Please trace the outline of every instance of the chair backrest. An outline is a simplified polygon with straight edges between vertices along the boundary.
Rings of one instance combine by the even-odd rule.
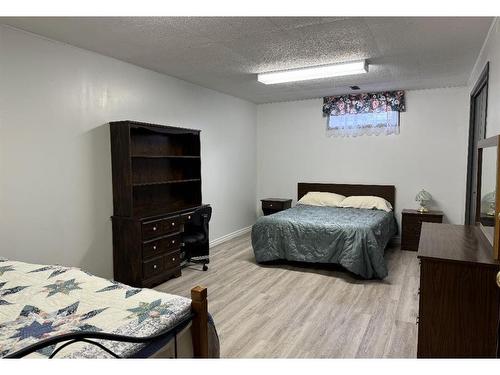
[[[197,209],[193,212],[192,218],[190,222],[191,225],[200,226],[206,224],[210,221],[212,213],[212,209],[211,206],[204,206]]]

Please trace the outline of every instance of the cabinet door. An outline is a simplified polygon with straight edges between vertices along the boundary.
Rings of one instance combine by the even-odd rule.
[[[498,327],[497,334],[497,358],[500,358],[500,310],[499,312],[499,318],[498,320],[499,322],[497,326]],[[496,284],[500,291],[500,269],[497,273],[496,278]],[[500,300],[499,302],[499,311],[500,309]]]
[[[418,249],[419,240],[421,229],[421,221],[414,216],[408,215],[403,215],[402,229],[401,248],[402,250],[406,250],[417,251]]]
[[[497,351],[498,322],[500,310],[500,290],[496,285],[495,280],[498,268],[476,264],[421,259],[420,301],[418,336],[418,350],[417,357],[422,358],[479,358],[496,357]]]

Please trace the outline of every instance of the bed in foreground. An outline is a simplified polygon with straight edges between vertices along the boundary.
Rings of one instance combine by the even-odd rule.
[[[384,255],[385,248],[390,240],[398,231],[393,212],[353,208],[323,207],[304,205],[298,205],[292,208],[272,215],[259,218],[252,229],[252,244],[257,262],[265,262],[281,260],[329,264],[339,264],[349,271],[366,279],[376,278],[383,279],[388,273]],[[299,199],[309,191],[324,191],[346,195],[375,195],[387,198],[393,205],[394,199],[394,186],[364,185],[310,184],[301,183],[299,187]]]
[[[59,358],[104,358],[121,357],[136,358],[157,357],[161,358],[182,357],[218,357],[219,345],[215,328],[206,310],[206,289],[198,287],[192,289],[192,299],[145,289],[133,288],[126,285],[91,275],[77,268],[49,265],[37,265],[0,258],[0,358],[21,357],[47,358],[55,355]]]

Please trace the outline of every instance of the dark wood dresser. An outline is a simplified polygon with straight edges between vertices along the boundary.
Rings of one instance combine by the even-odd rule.
[[[402,209],[402,222],[401,245],[401,250],[406,250],[417,251],[418,249],[422,223],[425,222],[430,222],[441,223],[443,219],[443,212],[434,210],[421,213],[420,211],[412,209]]]
[[[418,320],[418,348],[417,357],[422,358],[458,358],[497,357],[498,328],[500,305],[500,290],[495,281],[500,268],[499,262],[492,259],[492,248],[480,231],[479,227],[443,224],[423,223],[418,254],[420,261],[419,315]]]
[[[184,224],[189,221],[195,209],[201,206],[201,177],[200,130],[195,130],[128,121],[110,123],[112,162],[114,214],[112,218],[113,228],[113,260],[115,280],[137,287],[151,287],[181,274],[182,253],[181,248],[181,237]]]
[[[282,211],[286,209],[291,208],[292,200],[293,199],[271,198],[261,199],[262,209],[264,215],[268,215]]]

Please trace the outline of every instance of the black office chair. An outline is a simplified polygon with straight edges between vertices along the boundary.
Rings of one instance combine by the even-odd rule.
[[[207,264],[209,263],[209,225],[208,227],[212,212],[212,208],[209,206],[204,206],[199,208],[193,213],[190,221],[186,222],[182,239],[182,246],[185,253],[184,259],[191,263],[203,263],[203,271],[208,270]]]

